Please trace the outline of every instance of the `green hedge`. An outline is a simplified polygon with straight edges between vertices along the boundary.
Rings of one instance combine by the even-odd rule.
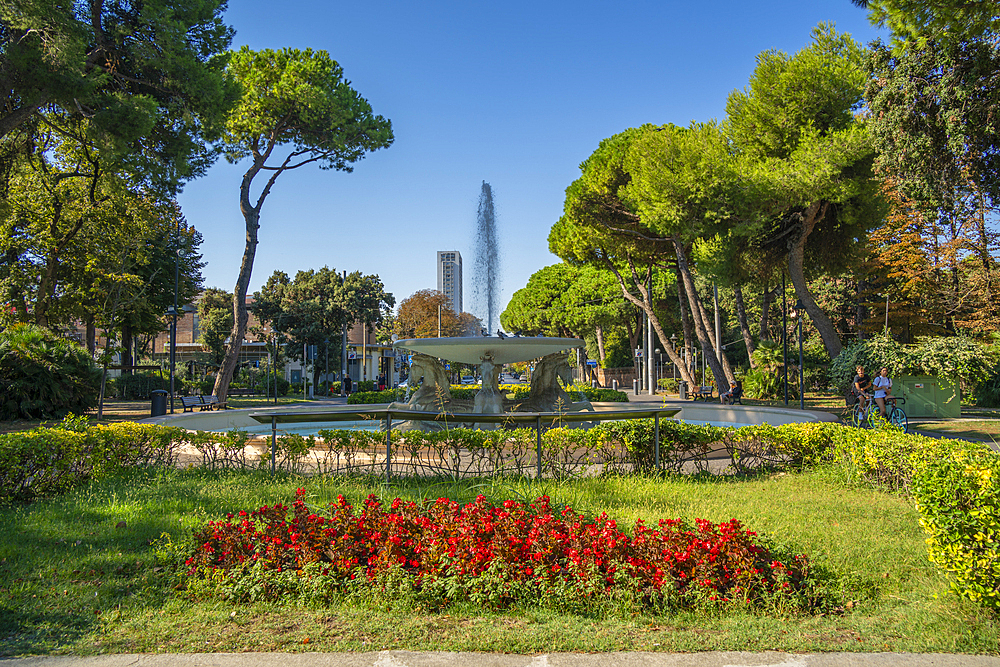
[[[957,447],[943,456],[923,462],[918,468],[912,482],[921,524],[928,536],[927,543],[931,561],[950,574],[952,588],[959,594],[995,610],[1000,610],[1000,456],[987,451]]]
[[[123,375],[109,382],[106,395],[115,395],[118,399],[129,400],[150,400],[152,390],[162,390],[169,391],[170,387],[169,377],[165,378],[155,374],[136,373],[129,375]],[[175,376],[174,380],[175,392],[183,393],[184,383],[181,378]]]
[[[364,404],[384,404],[405,399],[406,390],[401,388],[382,391],[367,391],[352,393],[348,398],[347,403],[351,405]]]
[[[71,418],[59,426],[5,434],[0,434],[0,488],[8,500],[24,501],[65,491],[95,475],[105,474],[129,465],[170,464],[176,462],[176,446],[182,439],[183,429],[123,422],[108,425],[86,426],[86,420]]]

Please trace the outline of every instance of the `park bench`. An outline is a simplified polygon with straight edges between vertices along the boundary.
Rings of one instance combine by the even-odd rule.
[[[181,401],[184,412],[193,411],[195,407],[202,411],[210,411],[214,409],[226,409],[226,402],[219,402],[215,395],[207,396],[197,395],[195,396],[182,396]]]
[[[705,386],[699,386],[697,391],[693,392],[693,400],[697,401],[697,400],[701,399],[707,401],[713,398],[714,387],[710,385]]]

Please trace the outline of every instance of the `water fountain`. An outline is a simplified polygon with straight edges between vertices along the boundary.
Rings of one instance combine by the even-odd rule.
[[[478,314],[482,312],[487,332],[491,333],[495,331],[494,327],[499,325],[500,256],[492,189],[489,183],[483,181],[481,193],[478,206],[474,280],[474,300]]]
[[[537,412],[594,410],[588,401],[574,402],[559,384],[558,379],[568,386],[572,381],[572,374],[564,351],[583,345],[583,340],[572,338],[522,337],[483,337],[422,338],[396,341],[393,347],[413,352],[409,375],[411,387],[420,382],[419,386],[406,403],[398,402],[390,404],[389,409],[454,414],[456,418],[466,415],[502,414],[510,412]],[[506,397],[497,384],[503,364],[539,359],[531,379],[531,388],[527,399],[516,403]],[[452,398],[448,374],[439,359],[478,366],[483,383],[473,400]],[[437,429],[440,424],[418,421],[408,423],[402,428]]]

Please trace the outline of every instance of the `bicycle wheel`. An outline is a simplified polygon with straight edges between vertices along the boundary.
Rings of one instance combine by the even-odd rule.
[[[852,408],[851,417],[851,424],[858,428],[864,428],[868,425],[866,423],[867,414],[864,404],[859,403]]]
[[[848,413],[846,418],[848,423],[852,426],[859,427],[858,416],[858,407],[859,406],[855,405],[848,408]]]
[[[886,419],[881,414],[877,406],[873,404],[867,417],[868,427],[874,429],[878,429],[886,423]]]
[[[893,425],[902,428],[904,432],[908,432],[908,420],[904,411],[900,408],[894,407],[889,416],[889,422]]]

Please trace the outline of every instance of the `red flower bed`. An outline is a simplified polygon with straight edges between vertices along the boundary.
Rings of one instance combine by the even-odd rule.
[[[644,595],[672,594],[710,600],[755,599],[795,592],[805,586],[807,559],[800,555],[783,564],[755,541],[756,535],[734,519],[718,525],[698,519],[693,527],[679,520],[663,519],[654,528],[637,521],[630,535],[620,530],[615,521],[602,514],[596,518],[584,517],[568,507],[557,512],[545,495],[528,505],[509,500],[497,507],[481,496],[464,506],[443,497],[425,506],[396,499],[387,507],[372,495],[357,509],[340,496],[322,515],[311,512],[304,502],[304,489],[298,489],[291,510],[283,504],[228,516],[225,521],[212,522],[194,535],[196,550],[186,563],[192,576],[209,571],[234,572],[255,564],[258,570],[299,571],[308,564],[317,563],[321,575],[341,582],[361,576],[373,581],[391,570],[404,571],[416,587],[427,581],[448,578],[461,584],[471,582],[499,563],[507,581],[532,583],[542,589],[558,582],[607,591],[623,586]]]

